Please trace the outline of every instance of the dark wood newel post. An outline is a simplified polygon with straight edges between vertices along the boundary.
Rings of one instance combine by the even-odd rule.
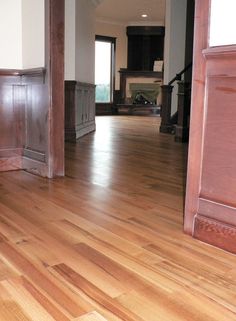
[[[191,94],[191,87],[190,83],[182,81],[181,81],[179,82],[178,83],[178,121],[176,126],[175,135],[175,141],[178,142],[187,142],[189,137],[189,120],[190,110],[191,98],[190,100]]]
[[[47,163],[48,171],[47,176],[50,178],[58,176],[64,176],[64,28],[65,6],[65,0],[46,0],[45,3],[46,9],[45,19],[46,31],[46,55],[47,83],[48,92],[46,98],[48,102],[48,125],[47,132],[48,130]]]
[[[171,133],[173,128],[172,124],[171,123],[171,108],[172,96],[173,86],[169,85],[163,85],[162,87],[161,85],[162,93],[162,103],[161,116],[162,120],[161,121],[160,132],[165,133]]]

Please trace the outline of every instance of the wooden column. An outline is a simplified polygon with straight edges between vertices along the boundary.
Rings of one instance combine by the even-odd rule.
[[[63,176],[64,174],[64,30],[65,8],[64,0],[46,0],[46,43],[47,41],[46,49],[46,53],[48,76],[48,113],[49,117],[48,122],[48,136],[47,157],[48,177]]]
[[[173,129],[173,127],[171,123],[171,106],[172,96],[173,86],[167,85],[163,85],[162,87],[161,85],[162,91],[162,101],[161,116],[162,120],[161,121],[160,132],[165,133],[171,133]]]
[[[186,200],[185,213],[184,228],[185,232],[192,235],[193,234],[194,218],[197,212],[198,208],[199,191],[201,176],[202,152],[203,133],[204,123],[204,109],[205,87],[205,82],[206,62],[202,53],[203,49],[207,48],[208,44],[208,31],[210,0],[197,0],[195,3],[195,22],[194,45],[193,68],[193,75],[192,90],[191,105],[190,128],[189,154],[188,161],[188,170],[186,192]]]

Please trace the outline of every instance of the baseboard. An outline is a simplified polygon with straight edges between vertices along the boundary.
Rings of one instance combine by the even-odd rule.
[[[33,159],[31,159],[27,157],[23,157],[22,160],[22,168],[26,170],[28,172],[39,176],[46,177],[51,177],[48,172],[48,168],[47,164]]]
[[[96,126],[95,121],[90,121],[92,122],[88,122],[83,124],[79,126],[77,126],[76,131],[76,139],[83,137],[83,136],[88,134],[96,130]]]
[[[28,158],[34,160],[41,162],[46,162],[46,157],[45,153],[43,153],[36,151],[26,148],[23,151],[23,156]]]
[[[230,252],[236,254],[236,227],[216,220],[200,215],[195,216],[194,233],[194,237],[202,241]]]

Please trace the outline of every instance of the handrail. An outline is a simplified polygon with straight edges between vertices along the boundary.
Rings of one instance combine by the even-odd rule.
[[[186,66],[181,72],[176,74],[176,75],[168,84],[169,86],[173,84],[176,80],[180,80],[179,81],[182,79],[182,75],[189,69],[192,67],[192,62]]]

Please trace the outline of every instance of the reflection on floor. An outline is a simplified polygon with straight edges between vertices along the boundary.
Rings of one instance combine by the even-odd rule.
[[[187,146],[172,142],[174,137],[158,133],[159,117],[138,117],[118,116],[116,117],[98,117],[97,122],[97,132],[81,139],[77,145],[67,144],[66,149],[66,178],[49,181],[24,172],[0,173],[0,321],[7,321],[73,321],[230,321],[236,320],[236,258],[232,255],[199,242],[182,233],[183,216],[183,199],[185,175],[186,152]]]

